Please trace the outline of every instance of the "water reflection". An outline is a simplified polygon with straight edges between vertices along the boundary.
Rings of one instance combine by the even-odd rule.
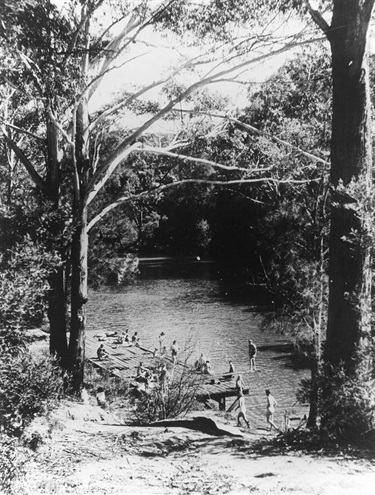
[[[107,290],[98,292],[91,292],[88,307],[88,332],[122,331],[127,326],[131,334],[138,331],[143,346],[153,349],[158,346],[158,336],[162,330],[166,334],[165,343],[169,347],[175,338],[182,348],[189,348],[192,363],[203,352],[210,360],[214,371],[220,373],[228,371],[228,361],[232,360],[236,368],[236,372],[243,375],[245,383],[250,386],[250,397],[246,399],[250,413],[263,418],[265,407],[264,388],[270,388],[278,399],[280,412],[285,408],[290,408],[295,401],[295,391],[301,378],[308,376],[307,370],[295,370],[291,365],[291,348],[285,338],[260,331],[262,311],[255,301],[241,291],[227,291],[224,283],[219,277],[214,263],[194,261],[149,260],[140,264],[141,276],[130,286],[120,291]],[[252,338],[258,347],[257,365],[259,372],[251,373],[248,356],[248,338]]]

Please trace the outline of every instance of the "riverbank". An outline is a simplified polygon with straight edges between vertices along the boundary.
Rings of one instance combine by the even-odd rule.
[[[126,494],[148,495],[217,494],[237,494],[254,493],[263,495],[281,493],[304,495],[351,495],[355,493],[372,495],[375,482],[375,464],[373,459],[340,453],[321,452],[313,454],[272,449],[264,443],[275,435],[263,429],[241,430],[242,436],[212,436],[202,432],[178,427],[136,427],[129,422],[131,411],[120,404],[113,404],[110,410],[103,410],[95,404],[94,398],[90,396],[90,404],[85,405],[75,401],[66,401],[44,421],[39,420],[33,424],[34,435],[38,431],[43,440],[27,464],[25,478],[15,489],[19,495],[73,494],[77,495]],[[210,411],[203,414],[231,427],[235,424],[236,414],[225,417],[217,411]]]

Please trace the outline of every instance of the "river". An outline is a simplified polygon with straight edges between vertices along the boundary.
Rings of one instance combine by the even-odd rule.
[[[235,282],[229,285],[220,279],[214,263],[194,260],[147,259],[140,262],[140,277],[131,285],[118,291],[110,290],[90,291],[88,307],[88,333],[123,331],[127,326],[131,335],[138,331],[142,346],[152,349],[158,346],[158,336],[162,330],[165,334],[165,343],[169,347],[175,339],[179,346],[191,355],[190,362],[194,363],[202,351],[210,361],[215,374],[228,371],[228,361],[232,359],[237,373],[242,374],[245,384],[250,387],[250,395],[246,399],[250,420],[264,425],[265,389],[270,388],[278,402],[278,412],[275,417],[280,423],[285,411],[292,415],[301,414],[301,408],[295,405],[295,393],[301,379],[309,376],[309,370],[295,368],[290,343],[285,337],[262,331],[261,324],[264,309],[247,295],[235,290]],[[250,337],[258,347],[257,372],[250,372],[248,353],[248,341]]]

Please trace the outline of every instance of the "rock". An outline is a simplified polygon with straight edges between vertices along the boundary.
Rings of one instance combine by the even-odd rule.
[[[197,416],[191,420],[162,420],[151,424],[148,426],[171,427],[181,427],[195,430],[212,435],[217,436],[223,436],[225,435],[242,437],[243,435],[241,431],[238,428],[222,424],[215,420],[201,416]]]
[[[34,340],[44,340],[48,338],[49,334],[44,331],[40,329],[36,328],[37,329],[30,329],[26,330],[26,334]]]

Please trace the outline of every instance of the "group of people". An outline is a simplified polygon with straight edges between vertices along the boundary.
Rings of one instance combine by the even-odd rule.
[[[109,338],[115,338],[112,342],[113,344],[126,345],[133,345],[140,346],[140,338],[137,331],[130,337],[129,331],[126,327],[126,330],[120,333],[116,331],[103,333],[94,335],[101,341],[105,341]]]
[[[202,352],[199,358],[195,363],[195,369],[205,374],[212,374],[212,369],[211,365],[210,360],[205,357],[203,353]]]
[[[162,391],[166,391],[168,377],[166,364],[163,362],[157,367],[151,369],[144,367],[143,362],[140,362],[136,373],[136,382],[145,384],[146,391],[152,384],[160,386]],[[235,387],[237,392],[238,408],[237,425],[241,427],[241,419],[245,422],[248,428],[250,428],[250,423],[247,417],[244,390],[245,386],[241,375],[238,375],[235,382]],[[277,402],[271,393],[269,389],[266,389],[267,406],[266,413],[267,422],[270,426],[270,430],[279,428],[275,424],[273,418]],[[116,337],[117,339],[115,343],[139,345],[139,337],[137,331],[130,339],[128,328],[121,335],[116,332],[106,336]],[[212,370],[210,360],[205,357],[204,353],[201,353],[199,358],[195,364],[195,369],[205,374],[212,374]],[[253,341],[249,339],[248,345],[250,364],[250,371],[257,371],[256,364],[257,347]],[[175,339],[170,348],[173,365],[177,363],[180,349]],[[168,353],[164,342],[165,338],[165,333],[161,332],[159,336],[159,348],[160,357],[166,356]],[[109,355],[102,343],[96,352],[99,360],[109,359]],[[228,372],[224,374],[223,378],[234,376],[235,368],[232,361],[230,359]],[[155,348],[154,357],[159,349]]]
[[[165,344],[165,333],[162,331],[159,335],[159,353],[160,357],[167,357],[168,353],[167,347]],[[170,348],[172,360],[173,364],[176,364],[181,350],[176,340],[174,340]],[[154,352],[154,357],[156,356],[158,352],[158,348],[156,346]]]
[[[246,407],[244,395],[244,384],[241,375],[238,375],[236,381],[235,387],[237,391],[238,408],[239,410],[237,418],[237,426],[241,426],[241,419],[243,419],[249,429],[250,425],[246,412]],[[275,398],[271,393],[270,388],[265,390],[267,402],[266,409],[266,416],[267,422],[270,426],[270,432],[273,428],[277,430],[279,429],[274,422],[273,416],[277,405],[277,402]]]
[[[162,363],[157,367],[150,369],[145,367],[141,361],[137,367],[136,378],[135,380],[139,383],[143,383],[146,390],[150,388],[151,382],[155,385],[159,385],[163,393],[165,391],[167,386],[168,374],[166,364]]]

